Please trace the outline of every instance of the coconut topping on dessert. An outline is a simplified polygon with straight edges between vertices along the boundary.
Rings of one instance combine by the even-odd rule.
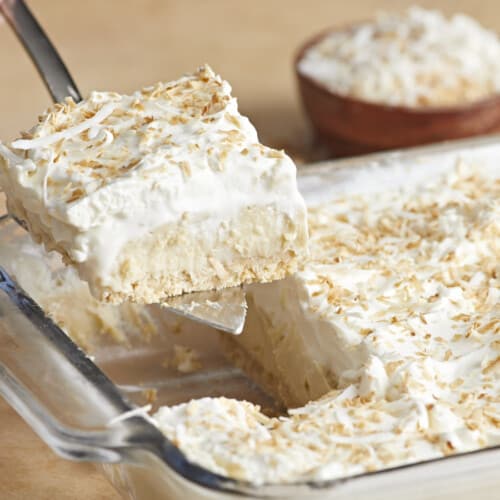
[[[114,302],[129,300],[149,303],[186,292],[233,286],[248,282],[281,278],[295,269],[298,256],[305,254],[307,237],[305,206],[297,190],[295,165],[284,153],[259,144],[256,131],[247,118],[240,115],[230,85],[205,66],[193,74],[169,83],[161,83],[129,95],[106,92],[93,92],[88,99],[76,104],[71,99],[56,105],[40,117],[38,125],[9,147],[0,144],[0,179],[8,198],[9,211],[25,222],[31,234],[51,249],[56,249],[75,265],[98,299]]]
[[[299,63],[299,71],[334,92],[346,96],[382,104],[415,107],[458,105],[477,100],[500,93],[500,40],[495,33],[484,28],[475,20],[463,14],[456,14],[447,20],[440,12],[413,7],[402,14],[381,14],[374,21],[359,24],[347,29],[332,32],[308,49]]]
[[[329,479],[500,444],[500,280],[498,265],[500,258],[500,182],[497,164],[489,168],[464,161],[442,173],[436,172],[432,181],[410,187],[387,189],[381,192],[342,196],[309,210],[311,261],[304,264],[297,274],[277,283],[249,286],[250,306],[247,330],[240,337],[228,340],[242,348],[252,363],[245,367],[254,378],[263,380],[263,371],[272,375],[266,386],[290,406],[302,405],[281,418],[269,418],[250,402],[207,398],[159,410],[154,417],[162,431],[192,460],[218,473],[258,483]]]

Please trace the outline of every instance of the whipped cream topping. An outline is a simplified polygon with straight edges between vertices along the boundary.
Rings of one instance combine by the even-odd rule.
[[[349,29],[335,31],[307,50],[298,66],[300,72],[339,94],[382,104],[420,107],[450,105],[473,101],[496,94],[500,91],[500,41],[495,33],[484,28],[475,20],[463,14],[455,14],[447,20],[441,13],[411,6],[404,14],[379,14],[373,22],[356,25]]]
[[[340,194],[335,200],[309,209],[311,259],[295,276],[267,285],[251,285],[250,290],[258,312],[268,326],[268,334],[284,340],[274,344],[275,376],[295,376],[298,396],[310,370],[318,370],[332,390],[322,397],[275,419],[267,417],[252,403],[221,398],[206,398],[159,410],[154,416],[159,427],[191,460],[221,474],[258,483],[329,479],[500,444],[500,278],[497,271],[500,257],[500,184],[497,162],[487,166],[461,160],[444,171],[435,168],[432,180],[409,187],[395,187],[375,192]],[[281,352],[304,348],[302,366],[292,365]],[[371,176],[372,187],[378,178]]]
[[[38,125],[9,147],[0,144],[0,181],[9,198],[10,210],[16,212],[19,203],[27,213],[29,222],[35,233],[50,235],[52,246],[78,264],[79,274],[91,284],[98,279],[103,286],[108,285],[120,250],[131,240],[137,240],[158,228],[188,215],[206,220],[207,233],[222,220],[229,220],[244,207],[270,205],[292,217],[305,208],[296,187],[296,169],[291,159],[281,152],[259,144],[256,131],[247,118],[240,115],[229,85],[205,65],[193,74],[169,83],[161,83],[126,96],[110,92],[92,92],[90,97],[77,105],[70,99],[53,107],[40,117]]]

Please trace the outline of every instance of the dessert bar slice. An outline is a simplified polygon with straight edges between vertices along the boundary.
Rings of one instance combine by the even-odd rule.
[[[305,204],[297,189],[295,164],[282,152],[266,147],[259,143],[256,131],[247,118],[240,115],[229,85],[205,66],[191,75],[169,83],[161,83],[129,95],[106,92],[93,92],[88,99],[76,104],[70,99],[49,109],[30,132],[9,146],[0,145],[0,181],[7,195],[9,212],[25,223],[35,240],[43,242],[48,249],[60,252],[67,263],[74,265],[97,299],[114,303],[129,301],[152,303],[187,292],[224,288],[251,282],[266,282],[283,278],[296,270],[297,264],[307,253],[307,228]]]

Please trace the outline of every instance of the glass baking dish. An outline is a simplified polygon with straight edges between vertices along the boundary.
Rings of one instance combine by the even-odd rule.
[[[0,393],[56,453],[67,459],[97,462],[112,483],[124,497],[136,500],[173,499],[258,498],[385,499],[469,499],[474,495],[482,499],[496,499],[500,490],[500,446],[478,451],[330,481],[256,486],[219,476],[188,461],[180,451],[160,433],[144,412],[136,409],[150,401],[154,408],[203,396],[224,396],[248,399],[274,411],[279,411],[272,400],[223,357],[219,343],[221,333],[180,319],[157,306],[148,306],[139,311],[134,329],[115,332],[111,335],[96,323],[102,331],[84,338],[85,353],[24,292],[37,296],[44,273],[30,274],[12,264],[10,257],[29,236],[5,215],[4,201],[0,200],[0,286]],[[308,203],[313,204],[343,190],[344,181],[365,165],[396,166],[406,175],[384,179],[376,185],[362,184],[369,189],[383,189],[385,182],[392,184],[432,175],[433,165],[456,161],[460,157],[485,162],[500,162],[500,139],[495,136],[319,164],[302,168],[299,173],[299,186]],[[178,344],[198,351],[201,368],[191,373],[182,373],[165,363]],[[68,297],[64,311],[69,317],[84,314],[84,305],[76,297]],[[49,265],[55,270],[62,265],[54,255]],[[135,409],[127,418],[116,418]],[[15,275],[23,289],[12,280]]]

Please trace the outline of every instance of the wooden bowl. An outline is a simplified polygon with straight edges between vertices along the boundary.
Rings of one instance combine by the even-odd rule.
[[[336,30],[330,29],[308,40],[297,52],[294,63],[301,97],[306,111],[321,141],[326,144],[335,156],[349,156],[384,150],[401,148],[492,133],[500,130],[500,94],[469,103],[454,106],[415,108],[374,103],[340,95],[332,91],[310,77],[301,73],[298,68],[298,64],[308,49]]]

